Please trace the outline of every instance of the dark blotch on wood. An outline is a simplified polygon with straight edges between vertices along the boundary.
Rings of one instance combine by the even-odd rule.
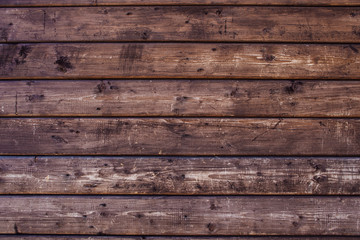
[[[57,66],[57,70],[61,72],[65,72],[64,73],[68,71],[68,69],[73,69],[73,67],[67,56],[61,56],[53,63],[59,65]]]
[[[136,218],[140,218],[139,219],[143,217],[144,217],[144,215],[140,213],[137,213],[136,216]]]
[[[44,100],[45,96],[42,94],[36,94],[32,95],[26,95],[26,101],[29,102],[38,102]]]
[[[16,222],[14,225],[14,230],[15,234],[20,234],[19,230],[18,229]]]
[[[86,188],[95,188],[99,185],[96,183],[92,183],[94,184],[84,184],[83,186]]]
[[[213,51],[214,51],[218,50],[215,48],[210,49]]]
[[[352,33],[357,36],[360,37],[360,27],[355,27],[355,25],[352,29]]]
[[[205,70],[203,68],[199,68],[198,70],[197,68],[197,72],[203,72]]]
[[[102,109],[98,107],[98,108],[95,109],[98,110],[98,111]]]
[[[24,46],[21,46],[21,48],[19,52],[19,58],[15,58],[14,60],[15,60],[16,65],[24,64],[26,62],[25,60],[28,55],[31,51],[31,47],[26,45],[22,45]]]
[[[322,175],[317,175],[313,177],[313,180],[318,183],[325,182],[326,182],[328,178],[326,177],[328,176]]]
[[[359,50],[358,49],[351,45],[349,45],[349,48],[355,53],[359,53]]]
[[[349,14],[351,17],[355,17],[357,14],[353,12],[352,12]]]
[[[295,227],[298,227],[299,225],[299,223],[294,221],[293,223],[292,221],[292,225]]]
[[[216,226],[216,225],[212,223],[208,223],[207,226],[208,230],[211,232],[213,232],[215,230]]]
[[[143,32],[141,35],[141,37],[143,40],[147,40],[149,38],[149,34],[147,32]]]
[[[132,12],[127,12],[126,15],[132,15]]]
[[[99,204],[99,206],[106,207],[108,205],[106,203],[103,203]]]
[[[239,89],[240,88],[236,88],[234,89],[230,92],[230,96],[233,97],[239,97],[240,95],[239,91],[238,93]]]
[[[216,11],[216,15],[219,16],[221,16],[222,12],[222,10],[221,9],[217,9]]]
[[[263,58],[264,58],[265,61],[273,61],[275,58],[275,56],[268,54],[264,54]]]
[[[106,89],[106,84],[102,82],[100,83],[96,86],[98,94],[99,93],[103,93]]]
[[[63,138],[59,136],[55,135],[52,135],[51,138],[57,142],[60,143],[68,143],[68,141],[67,141]]]
[[[292,81],[290,86],[285,87],[285,91],[289,94],[292,94],[299,91],[300,90],[302,85],[303,85],[303,83],[299,81]]]

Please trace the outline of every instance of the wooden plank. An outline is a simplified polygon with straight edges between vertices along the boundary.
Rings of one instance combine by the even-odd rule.
[[[37,81],[0,81],[0,116],[118,116],[122,117],[141,116],[197,116],[274,117],[360,117],[360,81],[313,81],[309,80],[293,81],[268,81],[246,80],[242,81],[228,80],[115,80],[104,81],[84,80],[65,81],[61,80]]]
[[[360,45],[323,45],[313,44],[309,45],[295,44],[220,44],[210,43],[206,44],[182,43],[107,43],[49,44],[41,43],[39,44],[0,44],[0,79],[8,79],[65,78],[69,79],[80,78],[168,78],[225,78],[294,79],[359,79],[360,73],[360,60],[359,53]]]
[[[211,41],[234,42],[333,42],[360,43],[360,29],[359,25],[360,13],[360,8],[349,7],[345,8],[273,7],[242,7],[226,6],[222,7],[200,6],[171,6],[149,7],[88,7],[80,8],[76,7],[58,8],[0,8],[0,15],[4,17],[0,21],[1,42],[94,41]],[[166,21],[159,21],[159,19],[166,19]]]
[[[0,7],[23,6],[94,6],[129,5],[291,5],[295,6],[299,5],[312,6],[360,6],[360,0],[319,0],[315,1],[311,0],[274,0],[270,1],[266,0],[244,0],[240,1],[236,0],[62,0],[61,2],[57,0],[0,0]]]
[[[289,194],[356,195],[360,194],[360,158],[300,158],[296,157],[276,158],[257,158],[234,157],[230,158],[206,157],[196,158],[156,157],[21,157],[0,157],[0,194],[165,194],[206,195],[213,194],[220,195],[233,194]]]
[[[215,237],[217,238],[211,237],[172,237],[168,236],[164,237],[160,236],[155,237],[151,236],[143,236],[139,237],[133,236],[134,237],[126,236],[121,237],[119,236],[88,236],[84,237],[80,236],[66,236],[46,235],[48,236],[40,235],[0,235],[0,239],[5,239],[28,240],[48,240],[52,239],[61,240],[71,240],[75,239],[80,240],[140,240],[144,239],[153,240],[162,240],[166,239],[177,240],[326,240],[357,240],[357,237],[328,237],[330,236],[322,237],[300,237],[302,236],[296,237],[289,236],[283,237],[278,236],[274,237],[270,236],[264,237],[265,236],[259,237]]]
[[[51,234],[94,234],[145,235],[302,235],[359,235],[359,224],[360,197],[355,197],[233,197],[106,197],[102,196],[94,197],[0,197],[0,233]]]
[[[351,156],[360,154],[360,119],[272,119],[200,118],[190,118],[186,119],[168,118],[161,119],[155,118],[127,118],[123,119],[115,118],[58,118],[54,119],[42,118],[6,118],[0,120],[0,153],[4,155],[99,155],[219,155],[324,155],[329,156],[334,155]]]

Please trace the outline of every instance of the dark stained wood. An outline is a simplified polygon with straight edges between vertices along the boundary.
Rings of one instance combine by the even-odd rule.
[[[111,118],[58,118],[54,119],[42,118],[6,118],[0,120],[0,153],[6,155],[41,155],[45,154],[90,155],[236,155],[332,155],[352,156],[360,154],[360,120],[356,119],[345,120],[339,119],[261,119],[249,118],[245,119],[229,118],[195,118],[185,119],[167,118],[163,119],[153,118],[125,118],[121,119]]]
[[[170,236],[162,237],[163,236],[153,237],[145,236],[137,237],[123,236],[125,237],[109,236],[88,236],[84,237],[76,236],[62,236],[50,235],[46,236],[42,235],[35,235],[31,236],[17,235],[12,236],[10,235],[0,235],[0,239],[5,239],[28,240],[48,240],[52,239],[61,240],[75,240],[73,239],[80,240],[141,240],[145,239],[152,240],[162,240],[166,239],[175,240],[326,240],[356,240],[359,238],[353,237],[328,237],[330,236],[324,237],[293,237],[289,236],[283,237],[263,237],[218,237],[169,237]]]
[[[359,53],[360,45],[339,45],[335,44],[327,45],[312,44],[308,45],[296,44],[212,44],[176,43],[95,43],[49,44],[0,44],[0,79],[8,79],[65,78],[69,79],[78,78],[172,78],[225,78],[294,79],[359,79],[360,73],[359,65],[360,61]]]
[[[233,197],[110,197],[98,196],[96,197],[0,197],[0,233],[61,234],[87,234],[152,235],[295,235],[358,235],[360,228],[359,221],[360,197]]]
[[[283,158],[205,157],[198,158],[154,157],[19,157],[0,157],[0,194],[183,194],[188,195],[192,194],[205,195],[214,194],[218,195],[235,194],[333,194],[349,195],[360,194],[360,158],[305,158],[289,157]]]
[[[241,7],[225,6],[221,7],[197,6],[171,6],[149,7],[117,7],[29,8],[0,8],[0,29],[1,34],[0,42],[93,41],[201,41],[244,42],[254,41],[261,42],[333,42],[360,43],[360,29],[359,25],[360,13],[360,8],[341,8],[275,7]],[[166,19],[166,21],[159,21],[159,19]]]
[[[360,117],[360,81],[312,81],[308,80],[294,81],[268,81],[246,80],[242,81],[226,80],[122,80],[97,81],[93,80],[64,81],[60,80],[42,81],[24,81],[0,81],[0,116],[118,116],[203,116],[270,117]]]
[[[70,6],[96,6],[119,5],[188,5],[203,5],[207,4],[212,5],[292,5],[321,6],[360,6],[360,0],[315,0],[317,1],[309,0],[271,0],[273,1],[265,0],[240,0],[242,1],[234,0],[61,0],[63,1],[55,0],[0,0],[0,6]]]

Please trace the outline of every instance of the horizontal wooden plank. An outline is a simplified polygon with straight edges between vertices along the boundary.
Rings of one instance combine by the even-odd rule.
[[[325,45],[312,44],[310,45],[294,44],[225,44],[205,43],[201,44],[189,43],[106,43],[51,44],[41,43],[39,44],[0,44],[0,79],[8,79],[65,78],[69,79],[80,78],[169,78],[222,78],[297,79],[359,79],[360,73],[360,57],[359,53],[360,45],[339,45],[335,44]]]
[[[308,155],[334,155],[351,156],[360,154],[360,120],[356,119],[343,120],[339,119],[275,119],[197,118],[182,119],[172,118],[163,119],[153,118],[127,118],[123,119],[115,118],[58,118],[54,119],[42,118],[2,118],[0,122],[0,154],[7,155],[63,155],[155,155]]]
[[[106,197],[102,196],[94,197],[40,197],[0,197],[0,233],[61,234],[86,234],[155,235],[345,235],[359,235],[359,221],[360,197],[354,197],[198,197]]]
[[[360,8],[351,7],[343,8],[275,7],[241,7],[225,6],[221,7],[197,6],[170,6],[152,7],[88,7],[80,8],[76,7],[68,8],[0,8],[0,29],[1,35],[0,42],[12,42],[87,41],[211,41],[234,42],[333,42],[360,43],[360,29],[359,24]],[[159,22],[159,18],[167,20]]]
[[[298,158],[294,157],[276,158],[255,158],[235,157],[231,158],[205,157],[197,158],[153,157],[18,157],[0,157],[0,194],[182,194],[189,195],[193,194],[202,195],[214,194],[218,195],[235,194],[334,194],[348,195],[360,194],[360,158]]]
[[[239,237],[229,237],[225,236],[221,237],[179,237],[173,236],[175,237],[168,236],[164,237],[160,236],[153,237],[155,236],[142,236],[140,237],[134,236],[85,236],[87,237],[81,236],[72,236],[42,235],[13,235],[15,236],[9,235],[0,235],[0,239],[5,239],[28,240],[48,240],[52,239],[61,240],[74,240],[72,239],[80,240],[141,240],[145,239],[152,240],[162,240],[166,239],[175,240],[326,240],[357,240],[357,237],[330,237],[332,236],[321,237],[307,236],[309,237],[299,236],[288,236],[284,237],[276,236],[277,237],[272,236],[246,237],[245,236]]]
[[[64,0],[60,1],[56,0],[0,0],[0,7],[19,6],[98,6],[121,5],[207,5],[205,4],[214,5],[292,5],[321,6],[360,6],[360,0],[319,0],[315,1],[311,0],[274,0],[270,1],[266,0],[244,0],[240,1],[236,0]]]
[[[140,116],[209,116],[262,117],[360,117],[360,81],[321,81],[303,80],[299,81],[247,80],[240,81],[232,80],[113,80],[106,81],[82,80],[65,81],[61,80],[46,80],[22,81],[0,81],[0,116],[119,116],[123,117]]]

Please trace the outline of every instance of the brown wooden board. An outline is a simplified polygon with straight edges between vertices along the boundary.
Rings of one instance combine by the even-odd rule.
[[[21,157],[0,157],[0,194],[181,194],[188,195],[195,194],[199,195],[254,194],[291,194],[354,195],[360,194],[360,158],[310,158],[288,157],[283,158],[259,157],[246,158],[242,157],[203,157],[197,158],[157,157]]]
[[[359,65],[360,61],[359,53],[360,45],[342,45],[334,44],[326,45],[312,44],[308,45],[298,44],[261,44],[187,43],[85,43],[52,44],[42,43],[40,44],[0,44],[0,79],[15,79],[58,78],[62,79],[87,78],[227,78],[290,79],[359,79],[360,73]]]
[[[0,154],[7,155],[40,155],[44,154],[75,155],[181,155],[328,155],[336,155],[351,156],[360,154],[360,120],[356,119],[260,119],[248,118],[244,119],[230,118],[190,118],[186,119],[168,118],[74,118],[58,118],[54,119],[42,118],[2,118],[0,122]]]
[[[136,116],[167,116],[248,117],[360,117],[360,81],[320,81],[314,80],[289,81],[225,80],[172,80],[80,80],[66,81],[62,80],[8,81],[0,81],[0,116],[12,117],[17,116],[117,116],[123,117]]]
[[[359,25],[360,9],[355,7],[339,8],[325,7],[321,8],[297,7],[259,7],[253,6],[249,7],[219,6],[171,6],[149,7],[71,7],[43,8],[0,8],[0,29],[1,35],[0,42],[13,42],[86,41],[210,41],[233,42],[335,42],[360,43],[360,29]]]
[[[267,236],[257,237],[212,237],[172,237],[168,236],[164,237],[160,236],[155,237],[153,236],[149,237],[149,236],[104,236],[70,236],[66,236],[46,235],[48,236],[40,235],[32,235],[27,236],[21,235],[13,235],[15,236],[7,235],[0,235],[0,239],[4,239],[29,240],[48,240],[52,239],[61,240],[74,240],[72,239],[81,240],[141,240],[145,239],[152,240],[163,240],[167,239],[174,240],[326,240],[357,240],[357,237],[328,237],[330,236],[322,237],[315,237],[311,236],[305,237],[293,237],[289,236],[283,237],[276,236],[276,237]]]
[[[360,6],[360,0],[315,0],[317,1],[309,0],[271,0],[273,1],[265,0],[240,0],[242,1],[234,0],[64,0],[60,1],[56,0],[0,0],[0,6],[70,6],[96,6],[119,5],[291,5],[295,6],[299,5],[312,6]]]
[[[0,233],[61,234],[85,234],[156,235],[295,235],[358,235],[360,228],[359,221],[360,197],[352,197],[252,197],[107,197],[103,196],[91,197],[5,197],[0,197]]]

